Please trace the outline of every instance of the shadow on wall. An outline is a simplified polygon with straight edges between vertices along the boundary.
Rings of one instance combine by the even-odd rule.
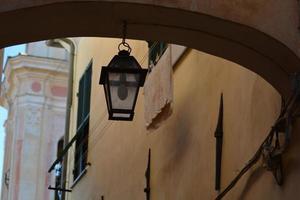
[[[191,142],[191,133],[192,135],[190,128],[191,128],[193,123],[192,119],[190,119],[189,115],[182,115],[178,117],[177,122],[172,128],[171,135],[172,133],[172,138],[168,144],[166,151],[170,153],[169,155],[170,155],[169,159],[167,163],[164,167],[163,170],[163,174],[167,176],[169,174],[173,173],[174,169],[175,168],[179,166],[180,164],[184,164],[183,159],[185,159],[189,147]],[[178,113],[183,113],[179,111],[178,109]]]
[[[162,175],[163,175],[162,179],[167,180],[173,176],[174,171],[180,170],[180,169],[185,163],[185,159],[187,159],[187,155],[192,142],[192,131],[191,129],[196,121],[190,113],[192,112],[190,106],[179,104],[175,105],[174,106],[173,116],[172,114],[171,118],[176,118],[174,119],[177,123],[174,123],[170,126],[166,127],[168,134],[165,138],[164,144],[166,144],[164,151],[168,154],[168,158],[165,162],[165,164],[162,169]],[[187,95],[186,99],[181,102],[189,102],[188,95]]]

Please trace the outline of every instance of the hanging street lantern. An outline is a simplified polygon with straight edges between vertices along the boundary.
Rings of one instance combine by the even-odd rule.
[[[148,69],[142,69],[136,59],[132,56],[130,56],[131,50],[130,46],[125,42],[125,38],[119,46],[119,53],[113,57],[113,58],[107,66],[102,67],[100,78],[100,84],[102,84],[104,88],[105,95],[109,116],[109,120],[120,120],[131,121],[133,120],[134,112],[135,107],[139,90],[144,84]],[[127,48],[127,50],[121,50],[121,45]]]

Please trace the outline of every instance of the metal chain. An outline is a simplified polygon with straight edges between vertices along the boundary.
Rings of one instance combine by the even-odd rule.
[[[132,50],[130,46],[126,41],[127,33],[127,23],[125,20],[123,23],[123,36],[122,41],[118,46],[118,50],[120,51],[122,50],[121,46],[125,47],[129,53],[131,53],[131,49]]]

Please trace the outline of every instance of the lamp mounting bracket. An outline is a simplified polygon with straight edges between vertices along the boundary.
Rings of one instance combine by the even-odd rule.
[[[72,192],[72,190],[70,189],[61,188],[49,186],[48,189],[51,190],[65,192]]]

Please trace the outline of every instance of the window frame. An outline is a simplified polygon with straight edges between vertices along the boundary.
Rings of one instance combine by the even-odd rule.
[[[77,96],[78,97],[77,112],[76,135],[78,135],[75,142],[74,162],[73,171],[73,186],[77,182],[86,171],[88,164],[87,160],[88,156],[88,144],[89,130],[90,108],[91,97],[92,81],[92,66],[93,64],[91,60],[86,69],[80,79],[79,84]]]

